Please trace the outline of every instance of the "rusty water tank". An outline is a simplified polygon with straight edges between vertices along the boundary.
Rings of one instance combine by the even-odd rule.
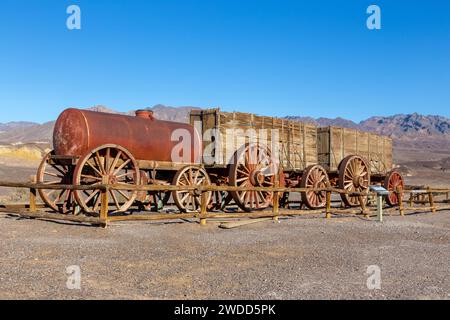
[[[191,161],[194,163],[201,159],[202,142],[199,134],[195,128],[189,124],[159,120],[155,119],[152,112],[147,110],[136,110],[136,116],[97,112],[70,108],[62,112],[56,122],[53,135],[53,144],[56,155],[80,157],[98,146],[106,144],[116,144],[128,149],[137,160],[167,161],[172,162],[171,154],[174,147],[182,140],[172,141],[172,136],[176,129],[183,129],[176,132],[189,132]],[[178,138],[176,133],[174,139]]]

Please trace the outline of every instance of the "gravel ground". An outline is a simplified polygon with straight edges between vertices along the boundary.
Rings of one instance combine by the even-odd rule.
[[[35,220],[19,220],[4,215],[0,215],[0,255],[1,259],[0,278],[0,299],[246,299],[450,299],[450,211],[411,215],[406,217],[394,216],[386,217],[383,224],[354,217],[336,217],[326,220],[316,215],[284,219],[277,223],[268,221],[228,230],[218,228],[218,223],[212,222],[203,227],[194,222],[151,223],[147,222],[117,223],[105,229]],[[66,268],[77,264],[81,270],[81,290],[68,290]],[[375,264],[381,268],[381,290],[367,289],[367,267]]]

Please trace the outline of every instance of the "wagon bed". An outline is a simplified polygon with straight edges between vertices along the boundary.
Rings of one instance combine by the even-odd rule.
[[[276,145],[272,143],[272,134],[274,130],[278,130],[279,156],[279,160],[285,172],[294,171],[302,171],[309,166],[318,163],[317,142],[317,126],[310,124],[306,124],[295,121],[265,116],[261,116],[249,113],[233,112],[224,112],[219,109],[209,109],[205,110],[193,110],[190,114],[190,122],[198,131],[202,133],[204,150],[212,143],[210,139],[205,139],[205,132],[211,129],[217,130],[220,134],[220,141],[215,145],[220,148],[216,151],[214,163],[208,165],[222,167],[227,166],[230,162],[230,158],[240,147],[251,139],[247,129],[261,130],[262,129],[267,130],[267,139],[258,137],[258,143],[271,147]],[[227,130],[241,130],[238,135],[227,135]],[[230,143],[233,138],[233,144]]]

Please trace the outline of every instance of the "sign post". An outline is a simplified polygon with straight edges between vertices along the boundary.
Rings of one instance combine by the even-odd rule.
[[[376,192],[377,196],[377,202],[376,200],[377,206],[377,214],[378,220],[379,222],[383,222],[383,201],[384,197],[389,195],[389,191],[384,188],[380,186],[376,185],[377,186],[370,186],[370,190],[374,192]]]

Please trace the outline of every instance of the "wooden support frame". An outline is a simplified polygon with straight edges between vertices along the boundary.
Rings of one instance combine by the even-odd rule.
[[[34,188],[30,188],[29,197],[29,211],[31,212],[35,212],[37,208],[36,202],[37,196],[37,190]],[[31,182],[35,184],[37,180],[37,178],[36,176],[32,176],[31,178]]]
[[[433,192],[430,191],[430,188],[427,188],[429,201],[430,206],[431,210],[432,213],[436,213],[436,209],[435,205]]]
[[[310,214],[324,213],[328,220],[332,214],[363,214],[366,218],[377,212],[366,206],[364,199],[373,193],[346,193],[354,196],[358,196],[361,209],[340,209],[332,206],[332,193],[342,194],[346,191],[334,188],[323,188],[316,191],[326,191],[326,205],[324,209],[314,210],[302,210],[288,209],[280,210],[279,203],[280,194],[284,192],[293,192],[312,191],[317,189],[293,188],[283,188],[277,184],[272,188],[263,188],[259,187],[245,188],[245,190],[265,190],[274,192],[273,207],[271,211],[258,212],[208,213],[207,193],[212,191],[233,190],[239,190],[239,187],[206,185],[188,188],[201,194],[201,203],[199,212],[180,214],[156,214],[121,216],[108,216],[109,191],[116,188],[120,190],[136,190],[140,191],[157,190],[168,191],[186,189],[180,186],[155,185],[149,186],[100,185],[92,186],[66,186],[70,190],[89,190],[96,189],[101,190],[101,208],[99,217],[88,217],[57,214],[39,211],[43,206],[37,203],[37,189],[60,189],[65,186],[44,185],[35,183],[36,179],[29,183],[0,182],[0,187],[29,188],[29,204],[4,205],[0,212],[6,212],[26,217],[89,223],[106,227],[112,222],[121,221],[150,221],[197,218],[202,226],[206,225],[208,219],[227,218],[271,218],[277,222],[281,216],[292,216]],[[441,195],[446,199],[450,189],[440,189],[428,187],[424,190],[408,190],[396,189],[399,201],[399,208],[387,208],[387,212],[399,212],[402,217],[407,211],[416,212],[429,210],[434,213],[438,211],[450,209],[450,205],[437,205],[437,203],[445,204],[449,202],[436,200],[435,195]],[[428,201],[424,201],[424,205],[429,203],[429,207],[424,206],[418,207],[411,207],[417,202],[413,200],[416,195],[428,196]],[[404,195],[410,194],[410,206],[405,208]]]

